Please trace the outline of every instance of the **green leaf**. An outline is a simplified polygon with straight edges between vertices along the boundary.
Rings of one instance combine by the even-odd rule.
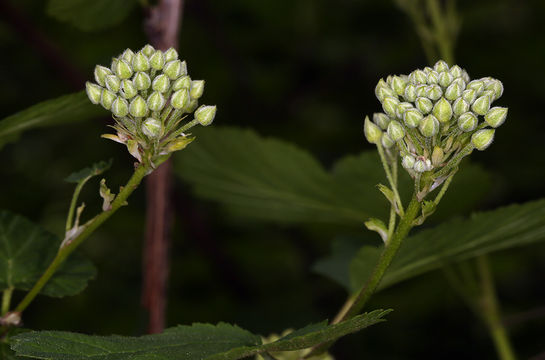
[[[4,210],[0,210],[0,290],[11,288],[22,290],[29,290],[35,283],[55,256],[62,239],[50,233],[23,217]],[[92,263],[76,253],[68,259],[42,290],[42,294],[55,297],[59,297],[77,294],[85,288],[88,281],[95,276],[96,271]]]
[[[512,205],[494,210],[474,214],[468,219],[456,219],[431,229],[423,230],[404,240],[397,254],[382,280],[380,288],[384,288],[424,273],[450,264],[495,251],[526,245],[545,240],[545,199],[521,204]],[[369,248],[362,248],[351,262],[351,277],[354,289],[359,288],[369,276],[372,269],[368,264],[375,264],[381,251],[369,251]]]
[[[42,102],[24,110],[0,120],[0,148],[4,145],[10,142],[15,141],[22,132],[35,128],[44,127],[85,120],[99,115],[105,113],[105,110],[98,106],[92,104],[84,91],[63,96]]]
[[[291,351],[309,347],[344,336],[383,321],[383,317],[392,310],[375,310],[339,324],[327,326],[325,322],[298,330],[275,342],[264,345],[261,344],[261,337],[233,325],[222,323],[215,326],[208,324],[194,324],[190,326],[180,326],[168,329],[162,334],[137,337],[107,336],[92,336],[67,332],[53,331],[32,332],[19,335],[12,339],[12,349],[20,356],[47,359],[77,360],[81,359],[122,360],[128,359],[181,360],[234,360],[269,351]]]
[[[85,31],[95,31],[102,30],[117,24],[124,20],[137,3],[137,0],[50,0],[47,9],[47,13],[58,20],[63,22],[67,22],[79,29]]]
[[[111,167],[113,159],[106,161],[100,161],[95,163],[91,166],[78,171],[71,174],[64,180],[67,182],[74,183],[78,183],[82,181],[86,181],[92,177],[100,175]]]

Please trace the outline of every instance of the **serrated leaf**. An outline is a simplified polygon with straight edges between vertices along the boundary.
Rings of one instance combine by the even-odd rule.
[[[349,334],[383,321],[383,317],[392,310],[378,310],[358,316],[339,324],[328,326],[324,323],[303,328],[275,342],[264,345],[261,344],[261,337],[235,326],[223,323],[214,326],[209,324],[194,324],[190,326],[180,326],[168,329],[162,334],[137,337],[107,336],[94,336],[58,331],[44,331],[21,334],[12,339],[12,348],[18,355],[35,358],[73,360],[87,359],[114,360],[137,359],[172,360],[232,360],[250,356],[267,351],[289,351],[305,348]]]
[[[64,180],[67,182],[74,183],[78,183],[84,180],[87,180],[93,176],[97,176],[101,174],[110,168],[113,162],[113,159],[106,161],[100,161],[90,166],[78,171],[71,174]]]
[[[0,120],[0,148],[6,144],[16,140],[22,132],[35,128],[44,127],[85,120],[105,113],[105,110],[98,106],[91,104],[86,94],[84,91],[67,95],[39,103],[17,113]]]
[[[137,3],[137,0],[50,0],[47,9],[48,14],[60,21],[69,23],[79,29],[85,31],[95,31],[102,30],[117,24],[124,20]]]
[[[35,283],[54,257],[61,242],[59,238],[23,217],[4,210],[0,210],[0,290],[11,288],[22,290],[29,290]],[[55,274],[43,289],[42,294],[55,297],[59,297],[77,294],[85,288],[88,281],[95,276],[96,270],[91,262],[76,253],[71,256]]]
[[[545,199],[521,204],[512,205],[485,212],[476,213],[468,219],[457,219],[443,224],[431,229],[424,230],[404,240],[398,252],[380,284],[381,289],[421,274],[450,264],[495,251],[526,245],[545,240]],[[357,264],[365,264],[376,263],[380,252],[370,252],[362,249],[352,261],[351,268],[351,278],[354,285],[353,289],[359,288],[368,277],[372,268]]]

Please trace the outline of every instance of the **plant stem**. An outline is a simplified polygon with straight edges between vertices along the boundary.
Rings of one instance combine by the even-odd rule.
[[[486,255],[481,255],[476,260],[481,283],[482,293],[480,304],[484,321],[488,328],[492,338],[498,355],[501,360],[512,360],[516,359],[514,352],[505,328],[502,322],[497,298],[493,279],[487,257]]]
[[[437,0],[427,0],[428,9],[434,28],[436,36],[435,41],[439,51],[439,53],[443,60],[452,65],[454,60],[453,51],[453,47],[452,40],[449,33],[448,25],[441,11],[440,6]]]
[[[450,185],[454,176],[454,174],[451,174],[443,184],[439,192],[434,200],[435,205],[438,205],[446,192],[446,191]]]
[[[101,213],[85,225],[83,231],[75,238],[67,242],[63,242],[52,262],[33,287],[16,307],[15,311],[20,312],[24,311],[46,284],[66,258],[88,237],[103,223],[121,207],[124,205],[129,196],[138,186],[149,170],[149,165],[139,164],[135,171],[125,186],[120,192],[112,203],[110,209]]]
[[[396,182],[393,177],[391,172],[390,167],[386,159],[383,148],[380,144],[377,144],[377,147],[380,157],[382,163],[388,180],[392,189],[393,193],[394,193],[395,201],[399,210],[400,215],[402,216],[404,215],[404,211],[402,203],[397,189]]]
[[[80,181],[76,187],[74,191],[74,193],[72,197],[68,214],[65,229],[66,233],[67,232],[72,228],[73,220],[74,215],[77,203],[77,200],[81,191],[81,190],[87,181],[87,179],[83,180],[85,181]]]
[[[8,312],[10,307],[12,294],[14,289],[12,288],[14,287],[9,287],[3,291],[2,301],[1,316],[3,316]]]

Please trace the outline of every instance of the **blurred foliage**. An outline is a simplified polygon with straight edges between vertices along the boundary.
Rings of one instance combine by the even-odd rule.
[[[180,53],[196,78],[207,79],[205,101],[218,104],[217,125],[234,125],[252,129],[259,134],[289,142],[312,154],[326,170],[343,157],[371,149],[362,136],[363,115],[380,110],[372,90],[379,78],[392,73],[406,73],[427,63],[411,21],[390,1],[362,1],[186,0],[180,37]],[[345,298],[345,291],[325,278],[311,273],[312,263],[328,254],[332,240],[338,233],[372,245],[376,236],[363,229],[332,224],[265,224],[242,217],[233,217],[225,207],[195,198],[185,182],[176,182],[168,324],[227,321],[263,334],[331,317]],[[540,0],[517,2],[506,0],[486,0],[475,2],[457,1],[462,21],[456,51],[456,61],[474,77],[489,75],[502,80],[506,89],[500,103],[509,107],[510,114],[489,151],[472,155],[472,161],[490,173],[488,185],[473,194],[483,194],[470,206],[482,210],[543,197],[545,179],[543,149],[544,120],[541,104],[545,91],[541,79],[545,77],[544,2]],[[73,113],[74,123],[29,131],[0,151],[2,162],[0,207],[23,215],[60,235],[73,188],[61,181],[74,170],[113,155],[115,167],[107,175],[112,188],[127,181],[133,162],[121,147],[99,138],[109,120],[77,121],[83,114]],[[39,298],[26,312],[25,325],[37,329],[58,329],[89,333],[139,335],[145,331],[145,319],[140,308],[141,251],[144,217],[144,192],[141,188],[123,209],[82,247],[98,268],[98,276],[81,295],[62,299]],[[487,334],[451,291],[439,273],[432,273],[382,291],[368,306],[395,308],[387,324],[343,340],[331,351],[340,359],[351,359],[354,353],[382,359],[417,358],[433,353],[447,359],[494,356]],[[10,1],[27,22],[53,46],[84,80],[90,78],[95,64],[108,64],[113,54],[145,44],[142,13],[135,7],[121,24],[88,34],[66,22],[60,22],[48,15],[46,3],[28,0]],[[29,39],[4,12],[0,25],[3,77],[0,86],[0,118],[5,118],[37,103],[72,92],[72,80],[51,63],[34,40]],[[523,319],[508,327],[521,359],[543,352],[544,316],[523,317],[522,311],[543,307],[544,244],[496,253],[492,258],[500,297],[507,316]],[[90,212],[101,207],[97,180],[91,180],[81,194]],[[447,212],[448,194],[437,213],[429,222],[469,213],[467,204]],[[191,151],[198,141],[176,156],[177,163],[190,163]],[[469,177],[464,188],[475,186]]]

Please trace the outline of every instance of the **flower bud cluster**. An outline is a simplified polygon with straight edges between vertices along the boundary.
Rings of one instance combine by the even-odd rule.
[[[104,137],[126,145],[130,153],[141,162],[146,161],[153,165],[156,158],[182,149],[194,139],[183,132],[198,124],[205,126],[210,125],[215,117],[216,106],[199,106],[198,102],[204,91],[205,80],[192,80],[188,74],[186,62],[179,59],[177,51],[172,48],[166,51],[157,50],[148,44],[136,53],[129,49],[113,59],[110,68],[97,65],[94,72],[95,83],[86,82],[86,92],[91,102],[102,106],[112,112],[116,124],[112,126],[118,134],[105,134]],[[181,123],[190,113],[194,113],[194,119],[184,124]]]
[[[492,143],[495,131],[506,120],[508,108],[502,107],[492,107],[493,102],[502,96],[503,86],[500,81],[489,77],[471,80],[467,72],[456,65],[449,67],[446,62],[440,60],[432,67],[416,70],[408,75],[388,76],[386,80],[381,79],[375,89],[375,94],[381,103],[384,112],[374,114],[372,121],[366,116],[364,127],[364,132],[368,141],[383,147],[390,153],[395,150],[400,154],[402,166],[414,177],[422,173],[428,172],[432,175],[444,177],[448,171],[455,168],[463,157],[467,156],[473,149],[484,150]]]

